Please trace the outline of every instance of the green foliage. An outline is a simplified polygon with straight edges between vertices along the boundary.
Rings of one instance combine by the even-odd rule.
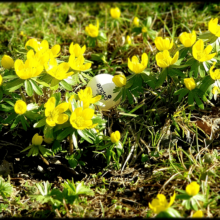
[[[7,197],[10,197],[13,191],[13,187],[10,183],[10,179],[9,178],[8,182],[4,182],[6,181],[1,177],[0,178],[0,195],[5,199],[7,199]]]

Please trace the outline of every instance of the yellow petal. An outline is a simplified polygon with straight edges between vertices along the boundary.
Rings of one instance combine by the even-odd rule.
[[[69,103],[65,102],[60,104],[54,109],[60,113],[62,113],[68,110],[69,106]]]
[[[94,115],[94,110],[89,108],[87,108],[83,110],[82,115],[85,120],[90,120]]]
[[[68,115],[66,114],[59,114],[59,115],[56,121],[57,124],[62,124],[66,122],[67,120],[68,122]]]

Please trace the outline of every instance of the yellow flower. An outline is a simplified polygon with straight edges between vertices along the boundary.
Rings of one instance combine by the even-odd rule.
[[[119,18],[121,13],[119,8],[117,7],[113,8],[111,8],[110,11],[111,17],[115,19],[118,19]]]
[[[129,44],[131,44],[131,40],[130,36],[127,36],[126,39],[127,44],[131,45]]]
[[[133,20],[133,24],[136,26],[139,26],[139,18],[137,17],[136,16]]]
[[[70,44],[69,51],[71,55],[74,54],[76,58],[77,57],[78,57],[82,55],[83,55],[86,49],[86,45],[85,44],[82,48],[78,45],[80,44],[74,44],[73,46],[73,42]]]
[[[119,142],[119,141],[121,137],[120,132],[118,131],[114,131],[116,132],[112,132],[110,138],[112,143],[116,143]]]
[[[210,75],[213,80],[219,80],[220,78],[220,69],[216,69],[214,72],[213,69],[215,66],[216,62],[214,62],[212,67],[210,69]]]
[[[115,84],[117,87],[122,87],[126,85],[126,77],[124,75],[120,74],[121,75],[115,75],[112,80]]]
[[[220,91],[220,89],[216,86],[214,86],[212,90],[212,94],[216,96],[217,96],[217,95]]]
[[[218,37],[220,37],[220,25],[218,25],[218,18],[213,19],[213,18],[209,21],[208,26],[208,30],[213,34]]]
[[[171,40],[171,43],[169,39],[169,38],[162,39],[164,38],[161,37],[156,37],[155,42],[154,42],[156,46],[156,48],[160,51],[166,50],[170,50],[173,46],[173,40]]]
[[[19,78],[23,79],[25,80],[30,78],[39,76],[42,72],[44,68],[37,60],[33,59],[27,59],[25,62],[25,64],[22,60],[18,59],[15,61],[14,68],[15,66],[15,71]]]
[[[37,133],[33,136],[32,141],[32,145],[41,145],[43,141],[43,136],[41,136]]]
[[[60,54],[60,52],[61,48],[59,44],[54,45],[49,51],[50,57],[50,58],[54,58],[59,56]]]
[[[74,73],[75,72],[68,72],[69,68],[69,64],[65,62],[62,63],[58,65],[56,59],[54,58],[52,59],[50,59],[49,64],[48,66],[46,63],[45,68],[47,73],[55,78],[59,80],[61,80],[65,79]]]
[[[202,62],[210,60],[217,54],[215,53],[210,54],[211,50],[212,50],[212,46],[210,45],[208,45],[204,50],[204,43],[202,39],[199,40],[193,45],[192,50],[193,57],[200,62]]]
[[[84,63],[84,59],[83,55],[82,55],[77,58],[75,58],[75,54],[71,54],[73,55],[70,55],[69,60],[69,62],[68,62],[70,66],[73,70],[80,71],[84,71],[88,70],[91,66],[93,64],[89,63],[83,64]]]
[[[14,106],[14,109],[16,113],[20,115],[24,114],[27,110],[27,106],[25,102],[21,100],[17,100]]]
[[[143,33],[146,33],[147,31],[147,27],[143,27],[142,30]]]
[[[44,66],[47,62],[48,64],[49,58],[50,60],[50,55],[49,53],[45,53],[43,54],[39,51],[35,53],[34,52],[33,50],[29,50],[27,53],[27,59],[30,60],[31,60],[32,65],[36,67],[40,65],[39,64],[42,66]]]
[[[190,47],[195,43],[196,39],[196,34],[194,30],[193,29],[192,33],[189,33],[185,32],[181,33],[179,37],[180,41],[184,46],[185,47]]]
[[[7,55],[5,55],[2,57],[1,64],[3,67],[3,68],[8,69],[10,69],[14,67],[14,63],[13,59],[9,56]]]
[[[137,74],[143,72],[146,67],[147,67],[148,61],[148,57],[146,53],[143,53],[141,59],[141,63],[139,63],[139,61],[137,57],[138,56],[133,56],[131,62],[129,58],[128,59],[128,66],[131,71]]]
[[[191,183],[187,185],[185,191],[186,189],[186,193],[190,196],[194,196],[198,194],[200,189],[199,183],[198,185],[196,182],[191,182]]]
[[[42,51],[42,52],[47,50],[49,49],[49,45],[47,41],[48,40],[43,40],[41,43],[34,38],[33,38],[29,40],[28,40],[25,45],[25,49],[28,50],[30,50],[26,47],[28,46],[32,47],[35,51],[35,52]]]
[[[48,144],[51,144],[54,140],[54,138],[48,138],[44,137],[43,141]]]
[[[164,68],[168,67],[173,64],[176,63],[179,57],[179,51],[176,52],[173,58],[170,55],[168,50],[164,50],[163,52],[160,52],[156,54],[156,58],[157,64],[158,66]]]
[[[158,194],[156,199],[153,199],[152,203],[149,203],[149,208],[153,210],[153,212],[157,214],[161,212],[166,210],[168,208],[174,203],[175,197],[176,195],[174,191],[173,197],[172,195],[170,198],[170,202],[168,203],[165,196],[162,194]]]
[[[72,113],[70,117],[70,122],[73,128],[80,130],[93,128],[98,124],[93,124],[92,120],[91,120],[94,115],[94,110],[89,108],[84,109],[81,107],[77,108],[72,112]]]
[[[3,82],[3,78],[1,74],[0,76],[0,86],[1,86]]]
[[[99,32],[99,22],[97,19],[97,23],[95,27],[93,24],[90,24],[87,26],[85,28],[86,33],[91,37],[96,38],[98,36]]]
[[[21,31],[19,35],[23,37],[26,37],[26,33],[25,35],[23,31]]]
[[[46,54],[44,53],[48,53],[50,58],[53,58],[59,56],[61,47],[58,44],[53,46],[50,50],[49,48],[49,44],[47,40],[43,40],[41,43],[39,42],[34,38],[29,40],[28,40],[25,45],[26,50],[28,50],[27,46],[28,46],[32,47],[35,51],[36,52],[40,52],[41,57],[42,56]]]
[[[192,90],[196,87],[196,84],[193,78],[192,77],[190,78],[185,78],[184,81],[186,88],[191,91]]]
[[[82,88],[78,93],[79,100],[83,102],[83,108],[88,108],[90,104],[93,104],[100,100],[102,96],[100,95],[97,96],[93,98],[92,91],[91,87],[87,87],[83,90]]]
[[[200,210],[196,211],[192,216],[192,218],[200,218],[204,217],[204,215],[202,211]]]
[[[56,101],[54,97],[52,97],[45,103],[44,107],[46,108],[45,110],[46,122],[49,126],[53,127],[57,124],[61,124],[65,123],[68,119],[68,115],[66,114],[62,114],[68,109],[69,105],[67,102],[59,104],[56,108],[55,105]]]

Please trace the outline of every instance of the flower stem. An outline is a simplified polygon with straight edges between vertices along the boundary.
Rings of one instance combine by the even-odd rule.
[[[74,149],[72,136],[70,133],[69,138],[69,153],[72,154]]]
[[[26,99],[22,91],[21,87],[20,86],[19,90],[21,94],[22,99],[25,103],[26,101]]]

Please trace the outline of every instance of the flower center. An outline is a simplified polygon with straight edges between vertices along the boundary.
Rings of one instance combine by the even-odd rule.
[[[199,51],[198,50],[197,55],[198,60],[200,60],[206,56],[206,53],[203,51]]]
[[[59,111],[58,111],[54,109],[55,110],[50,111],[49,113],[49,117],[51,117],[54,122],[55,120],[58,116],[59,115]]]
[[[84,121],[85,121],[83,117],[82,116],[78,116],[76,119],[75,123],[76,123],[78,127],[82,127],[84,125]]]

